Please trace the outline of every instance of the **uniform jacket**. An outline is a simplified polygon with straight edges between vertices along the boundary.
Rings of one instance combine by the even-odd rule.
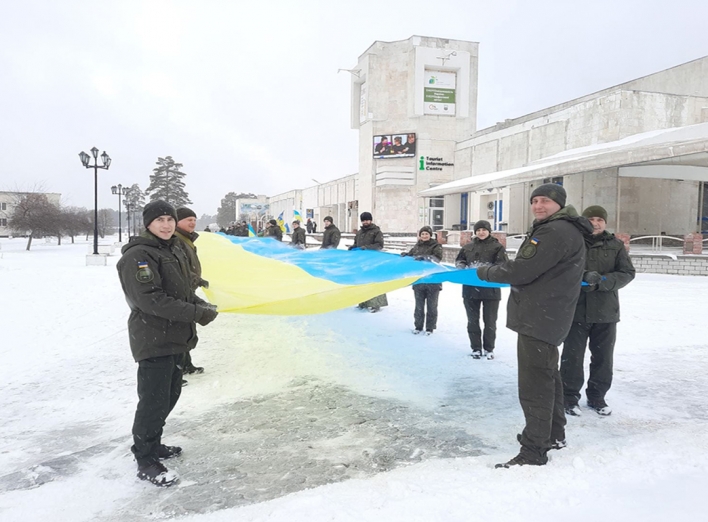
[[[484,240],[474,237],[470,243],[468,243],[461,248],[455,261],[456,268],[478,267],[484,265],[495,265],[503,263],[508,260],[505,249],[501,243],[494,237],[490,235]],[[463,284],[462,293],[464,299],[491,300],[501,300],[501,289],[495,288],[476,287]]]
[[[594,236],[594,241],[588,248],[585,267],[586,271],[594,271],[600,273],[604,279],[595,287],[582,287],[575,313],[574,321],[589,323],[606,323],[619,322],[620,318],[618,290],[630,283],[635,278],[635,270],[623,243],[612,234],[605,231],[601,235]]]
[[[378,226],[372,223],[372,224],[366,227],[362,226],[356,233],[354,241],[354,246],[365,250],[382,250],[384,247],[384,239],[383,234]]]
[[[264,232],[265,237],[272,237],[278,241],[282,241],[283,236],[282,231],[280,227],[275,225],[271,225],[265,229],[265,234]]]
[[[188,260],[190,271],[190,282],[193,291],[203,284],[202,276],[202,270],[200,262],[197,255],[197,250],[194,243],[199,236],[197,232],[189,233],[176,228],[175,235],[180,241],[177,244],[182,248]]]
[[[341,234],[338,228],[333,224],[332,224],[324,228],[322,244],[320,249],[336,249],[338,246],[341,239]]]
[[[200,319],[207,304],[195,295],[190,284],[190,275],[187,258],[178,243],[179,239],[174,236],[167,241],[159,239],[147,231],[133,239],[121,249],[123,254],[117,265],[120,281],[131,311],[128,321],[128,326],[131,350],[135,361],[187,352],[197,344],[196,321]]]
[[[478,276],[484,280],[511,284],[511,290],[507,308],[507,327],[514,331],[556,346],[561,344],[569,332],[580,292],[586,257],[586,238],[592,235],[592,227],[587,219],[578,215],[573,206],[566,206],[545,220],[535,221],[525,240],[522,244],[515,259],[502,264],[489,267],[484,266],[477,269]]]
[[[418,241],[405,256],[413,257],[417,259],[421,258],[425,260],[441,263],[443,256],[443,250],[442,245],[438,243],[436,239],[432,238],[427,241],[418,240]],[[442,290],[442,283],[421,283],[423,284],[414,285],[412,289],[429,287]]]
[[[291,232],[291,245],[300,248],[299,245],[302,245],[301,248],[305,248],[306,242],[306,233],[304,228],[301,226]]]

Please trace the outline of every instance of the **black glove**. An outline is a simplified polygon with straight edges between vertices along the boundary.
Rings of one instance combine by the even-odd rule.
[[[591,285],[595,285],[599,284],[602,280],[602,276],[598,272],[592,271],[586,271],[583,276],[583,281]]]
[[[218,315],[216,307],[212,306],[207,306],[197,305],[197,314],[199,318],[196,322],[201,325],[205,326],[212,322]]]
[[[204,288],[207,289],[209,288],[209,283],[207,280],[201,279],[200,278],[199,285],[199,286]]]
[[[400,255],[402,257],[404,257],[408,255],[409,254],[405,252],[401,252]]]
[[[486,281],[488,280],[487,275],[490,267],[488,266],[481,266],[476,269],[477,271],[477,275],[480,280]]]
[[[416,256],[414,259],[417,261],[424,261],[427,259],[423,256]]]
[[[348,250],[352,251],[356,250],[360,250],[362,249],[354,245],[352,245],[348,247]]]

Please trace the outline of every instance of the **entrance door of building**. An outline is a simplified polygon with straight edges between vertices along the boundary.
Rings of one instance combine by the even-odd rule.
[[[443,230],[444,226],[444,197],[434,197],[429,199],[429,212],[428,221],[433,231]]]

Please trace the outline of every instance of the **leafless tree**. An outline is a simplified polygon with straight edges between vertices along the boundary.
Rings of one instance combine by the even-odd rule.
[[[45,235],[58,235],[57,230],[57,222],[59,218],[60,211],[58,207],[50,202],[45,194],[39,193],[18,193],[14,211],[8,223],[11,229],[21,232],[27,233],[28,239],[26,250],[30,250],[33,237]]]

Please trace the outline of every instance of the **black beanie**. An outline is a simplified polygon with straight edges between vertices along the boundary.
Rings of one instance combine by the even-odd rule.
[[[326,216],[323,221],[330,221],[328,222],[333,223],[333,218],[330,216]]]
[[[196,214],[190,209],[186,207],[181,207],[176,209],[177,221],[181,221],[181,220],[186,218],[191,217],[197,218]]]
[[[272,225],[277,226],[277,221],[274,219],[270,219],[268,223]]]
[[[366,221],[364,220],[372,221],[373,219],[372,214],[369,212],[362,212],[360,216],[360,221]]]
[[[491,234],[492,231],[491,226],[489,222],[485,220],[481,220],[476,222],[473,226],[473,232],[475,232],[475,234],[478,229],[485,229]]]
[[[565,190],[562,186],[552,183],[546,183],[534,189],[529,200],[532,201],[535,196],[544,196],[554,201],[559,204],[561,208],[565,207],[566,203],[567,194]]]
[[[594,217],[598,217],[602,219],[607,223],[607,211],[602,207],[598,205],[594,205],[588,207],[583,211],[582,216],[589,218]]]
[[[161,200],[157,200],[149,203],[143,208],[143,218],[144,226],[147,228],[152,221],[161,216],[165,215],[172,216],[177,222],[177,217],[176,212],[173,206],[166,202]]]
[[[426,225],[426,226],[421,227],[421,228],[418,233],[418,236],[420,236],[422,232],[428,232],[431,236],[432,238],[433,234],[433,231],[431,227]]]

